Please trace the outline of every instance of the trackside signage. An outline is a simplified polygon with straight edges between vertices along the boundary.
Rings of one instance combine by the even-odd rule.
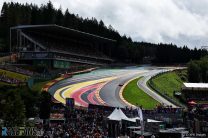
[[[1,136],[42,136],[42,134],[40,130],[35,127],[2,127],[1,130]]]

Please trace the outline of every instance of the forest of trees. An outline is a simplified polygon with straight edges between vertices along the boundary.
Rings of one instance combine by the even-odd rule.
[[[78,15],[72,14],[68,9],[63,13],[62,8],[56,9],[54,8],[53,4],[49,1],[46,5],[42,5],[39,7],[33,4],[24,4],[16,3],[12,2],[8,3],[5,2],[2,7],[0,19],[0,52],[9,52],[9,29],[11,26],[22,25],[51,24],[55,24],[67,27],[94,34],[113,39],[117,40],[117,44],[116,47],[111,47],[112,55],[107,55],[122,62],[142,63],[144,57],[148,57],[153,60],[154,63],[170,64],[177,63],[187,63],[190,59],[194,60],[199,59],[207,52],[195,48],[194,50],[188,48],[187,46],[179,47],[173,44],[155,44],[144,42],[133,42],[131,38],[126,36],[122,36],[110,25],[107,27],[102,20],[100,22],[94,18],[89,19],[89,18],[84,19]]]
[[[49,93],[45,92],[35,91],[26,86],[20,86],[18,87],[6,85],[4,86],[1,85],[0,102],[0,118],[4,120],[4,125],[2,126],[20,126],[25,125],[24,122],[26,122],[28,117],[29,118],[38,116],[42,119],[44,119],[49,118],[50,112],[51,96]],[[1,123],[0,121],[0,125],[2,125]]]
[[[208,83],[208,56],[206,56],[200,59],[201,60],[190,61],[188,65],[188,78],[189,82],[197,83],[201,82],[206,83]]]

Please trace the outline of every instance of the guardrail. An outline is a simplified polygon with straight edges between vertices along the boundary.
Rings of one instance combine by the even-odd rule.
[[[169,71],[162,72],[150,78],[148,82],[147,83],[148,86],[153,90],[166,99],[170,102],[180,107],[184,107],[184,106],[180,104],[165,94],[163,93],[157,88],[152,80],[153,79],[160,76],[165,73],[171,72],[173,70]],[[175,69],[174,71],[176,71]]]

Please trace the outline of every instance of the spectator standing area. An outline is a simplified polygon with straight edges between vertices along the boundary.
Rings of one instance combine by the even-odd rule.
[[[10,52],[16,53],[19,61],[25,63],[36,65],[43,65],[52,68],[70,68],[72,63],[78,63],[83,64],[101,66],[112,62],[114,61],[107,56],[111,56],[111,52],[108,47],[114,47],[117,41],[110,39],[95,35],[68,28],[56,25],[26,25],[22,26],[10,27]]]

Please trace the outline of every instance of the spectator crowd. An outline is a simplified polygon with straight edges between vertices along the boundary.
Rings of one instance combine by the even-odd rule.
[[[107,117],[112,113],[112,109],[114,109],[115,108],[105,110],[105,108],[101,109],[97,108],[77,109],[76,108],[71,110],[65,114],[65,121],[59,119],[50,121],[50,123],[44,127],[44,135],[50,137],[55,137],[60,138],[58,137],[65,138],[107,138],[109,135],[110,128]],[[158,107],[154,110],[143,110],[144,117],[149,114],[150,114],[154,113],[155,115],[168,113],[169,114],[175,114],[179,113],[177,110],[171,107],[168,108]],[[129,117],[133,117],[138,116],[137,110],[130,108],[126,108],[121,110]],[[59,110],[61,111],[59,112],[64,114],[63,110]],[[56,111],[58,111],[57,108]]]
[[[108,134],[107,125],[107,116],[112,112],[101,110],[91,109],[85,110],[87,109],[73,109],[66,114],[66,123],[60,121],[51,121],[48,127],[45,127],[44,134],[50,137],[54,137],[75,138],[107,138]]]
[[[14,78],[7,76],[5,72],[0,72],[0,81],[11,84],[15,84],[20,85],[18,84],[24,83],[24,81],[16,79],[17,78]]]
[[[16,67],[17,66],[5,65],[0,65],[0,68],[6,70],[18,73],[23,74],[29,76],[33,76],[34,74],[34,72],[20,68]]]

